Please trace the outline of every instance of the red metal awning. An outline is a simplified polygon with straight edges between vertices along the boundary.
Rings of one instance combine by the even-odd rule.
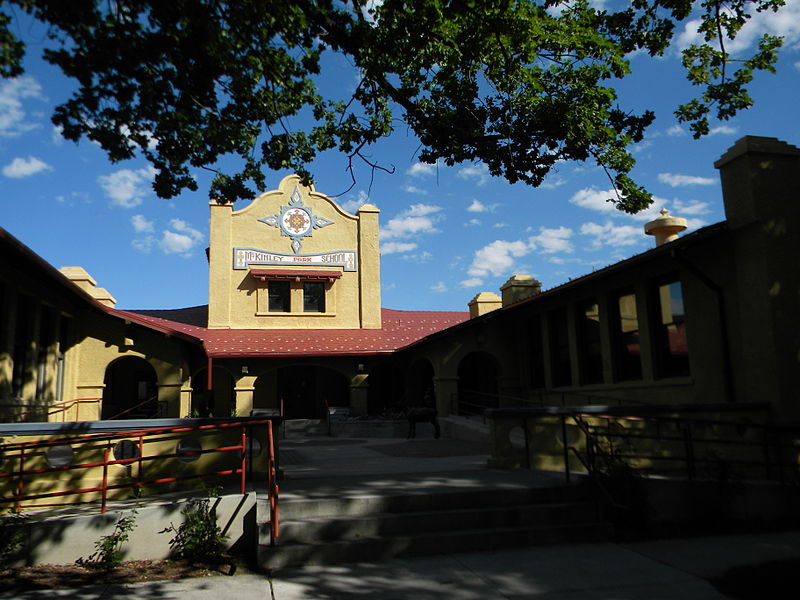
[[[271,280],[293,280],[297,281],[310,280],[327,280],[331,282],[341,277],[342,271],[312,270],[302,270],[298,269],[292,270],[270,269],[251,269],[250,273],[253,277],[262,281]]]

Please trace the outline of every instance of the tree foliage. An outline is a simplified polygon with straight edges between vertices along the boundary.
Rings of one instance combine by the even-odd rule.
[[[224,202],[253,197],[252,187],[264,188],[264,169],[293,169],[309,180],[308,163],[321,152],[335,148],[350,160],[371,162],[364,150],[398,126],[397,114],[421,141],[420,159],[426,163],[482,161],[493,175],[538,186],[559,160],[594,161],[605,169],[619,194],[614,201],[621,210],[635,212],[650,204],[650,195],[629,177],[635,162],[630,150],[655,118],[650,110],[637,115],[618,105],[614,83],[630,73],[629,53],[640,51],[656,57],[669,49],[680,23],[698,17],[704,43],[687,48],[682,59],[690,81],[700,87],[699,95],[676,112],[698,137],[709,131],[709,118],[728,119],[752,103],[746,87],[757,70],[773,71],[781,38],[764,35],[754,55],[735,63],[725,48],[755,11],[779,10],[784,0],[661,0],[620,1],[618,10],[601,10],[584,0],[139,0],[6,0],[0,12],[0,76],[19,76],[25,49],[13,23],[22,10],[47,25],[50,41],[43,57],[77,82],[75,94],[55,110],[53,121],[71,141],[86,137],[99,143],[113,162],[142,154],[156,169],[154,190],[165,199],[197,187],[192,168],[214,169],[211,197]],[[356,86],[340,85],[341,96],[320,93],[326,53],[344,54],[360,75]],[[218,171],[220,159],[230,154],[240,159],[234,172]]]

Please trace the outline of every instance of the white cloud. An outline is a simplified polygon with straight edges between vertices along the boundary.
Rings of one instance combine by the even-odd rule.
[[[631,214],[618,210],[612,202],[608,202],[607,199],[615,197],[615,192],[612,190],[598,190],[594,188],[585,188],[577,192],[570,198],[570,202],[583,208],[597,211],[612,216],[631,219],[639,221],[651,220],[657,217],[660,209],[664,206],[667,200],[653,195],[653,202],[648,208],[635,214]]]
[[[33,77],[23,76],[11,79],[0,80],[0,137],[14,137],[36,128],[38,124],[28,121],[23,101],[27,99],[33,99],[44,100],[39,83]]]
[[[481,225],[481,220],[476,218],[472,218],[463,225],[468,226],[477,226]]]
[[[488,275],[500,276],[510,271],[514,264],[514,259],[530,253],[530,247],[523,241],[510,241],[496,240],[475,252],[472,264],[468,270],[468,274],[474,277],[484,277]]]
[[[486,212],[494,212],[498,205],[499,204],[485,204],[477,199],[473,199],[473,200],[466,210],[469,212],[479,213]]]
[[[672,203],[673,211],[677,214],[674,216],[693,215],[698,215],[710,212],[709,206],[707,202],[694,201],[684,202],[676,199]]]
[[[492,227],[495,228],[504,228],[510,226],[506,223],[502,222],[496,222],[498,223],[494,223]]]
[[[14,158],[11,163],[3,167],[2,172],[4,176],[11,178],[22,178],[34,175],[43,171],[53,170],[51,166],[36,157],[29,156],[26,158]]]
[[[350,199],[340,203],[339,206],[346,211],[350,213],[355,214],[361,206],[369,201],[369,197],[366,191],[360,190],[357,195],[356,199]]]
[[[196,245],[204,239],[204,235],[198,230],[191,227],[184,221],[180,219],[172,219],[169,224],[174,231],[168,230],[164,230],[159,245],[165,254],[179,254],[185,258],[191,256],[192,252]]]
[[[766,33],[782,36],[784,40],[784,47],[789,48],[800,40],[800,2],[787,2],[779,11],[775,12],[768,10],[758,13],[754,12],[749,19],[738,33],[735,40],[725,40],[725,50],[735,55],[754,46],[762,35]],[[703,35],[698,30],[700,19],[694,19],[687,22],[682,33],[677,37],[676,44],[678,49],[682,50],[693,44],[704,44]]]
[[[572,203],[583,208],[606,213],[616,214],[621,213],[609,199],[614,198],[615,194],[614,190],[598,190],[594,188],[584,188],[575,193],[569,200]]]
[[[697,185],[712,185],[716,183],[714,179],[705,177],[687,175],[668,173],[658,173],[658,180],[673,187]]]
[[[136,238],[131,241],[131,245],[137,250],[143,253],[149,253],[156,241],[155,237],[152,235],[147,235],[142,237]]]
[[[408,193],[420,195],[427,195],[428,191],[418,187],[411,185],[405,185],[401,188]]]
[[[142,214],[138,214],[131,217],[131,222],[134,229],[138,233],[154,233],[154,225],[153,221],[148,221]]]
[[[739,130],[735,127],[727,125],[719,125],[721,126],[714,127],[709,130],[709,135],[735,135]]]
[[[396,253],[409,252],[414,250],[418,247],[418,243],[408,242],[380,242],[380,250],[381,254],[386,255]]]
[[[638,226],[622,225],[615,225],[611,221],[607,221],[602,225],[593,222],[589,222],[582,225],[580,231],[582,235],[593,236],[592,248],[596,249],[605,246],[617,247],[634,245],[645,240],[645,235],[642,228]]]
[[[406,174],[415,177],[421,177],[434,175],[436,171],[437,165],[433,164],[429,164],[417,162],[407,169]]]
[[[457,176],[462,179],[474,181],[479,187],[485,185],[489,180],[489,174],[488,167],[483,164],[478,164],[476,165],[470,165],[463,167],[458,171]]]
[[[443,209],[438,206],[420,204],[414,204],[408,209],[397,216],[391,219],[381,228],[380,235],[382,240],[402,238],[406,238],[422,234],[438,233],[435,224],[441,217],[437,214]]]
[[[554,189],[563,185],[569,181],[561,177],[553,176],[549,176],[545,180],[540,187],[546,189]]]
[[[531,248],[545,254],[549,254],[559,252],[566,252],[570,253],[574,251],[574,247],[569,240],[573,234],[572,230],[563,226],[556,228],[552,228],[540,227],[540,231],[538,235],[529,238],[529,244]]]
[[[98,177],[97,181],[104,191],[107,197],[111,199],[112,206],[118,206],[124,208],[132,208],[141,204],[145,196],[151,192],[151,183],[156,172],[151,166],[136,170],[124,169],[108,175]]]
[[[62,135],[63,129],[61,126],[56,126],[54,125],[52,129],[51,136],[51,143],[56,146],[63,145],[64,139]]]
[[[476,287],[483,284],[483,280],[480,278],[469,278],[460,282],[461,287],[466,288]]]
[[[443,281],[439,281],[434,285],[430,287],[431,290],[435,292],[442,293],[449,291],[447,286]]]
[[[671,137],[683,136],[688,134],[683,127],[677,124],[673,124],[666,132],[666,134]]]

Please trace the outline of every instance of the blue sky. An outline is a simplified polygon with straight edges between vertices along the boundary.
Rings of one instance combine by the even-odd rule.
[[[648,212],[632,216],[620,213],[604,201],[610,194],[606,174],[590,164],[564,163],[539,189],[490,177],[481,164],[423,165],[416,158],[418,143],[400,123],[393,135],[370,150],[373,160],[395,169],[394,175],[360,168],[353,189],[343,156],[327,153],[312,164],[317,190],[332,196],[346,209],[353,211],[366,200],[381,208],[383,307],[399,309],[465,310],[469,300],[480,291],[496,291],[511,274],[524,273],[538,278],[546,289],[653,247],[641,227],[665,206],[674,215],[688,218],[692,229],[724,219],[719,182],[713,162],[743,135],[773,136],[800,146],[800,2],[790,0],[782,13],[760,15],[745,27],[734,50],[744,50],[764,30],[786,36],[777,75],[760,74],[750,89],[756,106],[731,121],[713,124],[712,134],[696,142],[671,114],[695,92],[682,76],[677,49],[695,34],[688,28],[665,58],[631,57],[634,74],[619,85],[621,107],[631,110],[653,109],[658,118],[635,151],[634,178],[655,195],[656,201]],[[144,159],[111,164],[97,145],[83,140],[78,146],[59,137],[49,120],[53,107],[67,98],[71,82],[37,58],[41,48],[36,42],[30,48],[24,77],[0,81],[0,225],[54,266],[81,265],[117,299],[119,309],[174,308],[207,303],[208,176],[198,171],[199,190],[167,201],[156,197],[150,188],[152,173]],[[332,81],[356,81],[345,62],[331,60]],[[288,173],[268,173],[269,190]],[[35,25],[25,31],[33,42],[43,34]]]

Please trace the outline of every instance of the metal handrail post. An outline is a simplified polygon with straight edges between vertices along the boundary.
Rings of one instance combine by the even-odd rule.
[[[107,475],[108,467],[109,447],[107,446],[103,450],[103,473],[102,477],[101,500],[101,514],[105,513],[107,509],[106,505],[107,501]]]
[[[240,468],[241,472],[240,479],[240,492],[243,496],[245,494],[246,486],[246,463],[247,459],[246,446],[246,426],[243,425],[241,431],[241,457],[240,461],[241,463]]]
[[[571,483],[571,475],[569,463],[569,445],[567,437],[566,419],[566,415],[561,415],[562,442],[564,458],[565,476],[566,483]]]

